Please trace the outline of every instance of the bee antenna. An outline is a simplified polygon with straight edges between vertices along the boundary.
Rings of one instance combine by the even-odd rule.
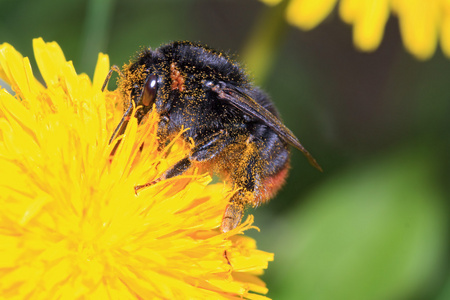
[[[105,89],[108,84],[113,72],[117,72],[122,79],[124,76],[120,69],[117,65],[113,65],[109,71],[102,86],[101,90],[103,93]]]
[[[109,144],[111,144],[115,137],[124,133],[126,127],[130,119],[130,116],[133,109],[133,101],[131,98],[130,103],[128,109],[127,109],[118,125],[114,131],[110,139]]]

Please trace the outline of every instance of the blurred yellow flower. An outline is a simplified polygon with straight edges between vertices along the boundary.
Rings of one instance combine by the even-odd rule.
[[[86,74],[78,75],[57,44],[37,39],[33,41],[36,61],[46,85],[42,85],[33,75],[28,57],[23,58],[10,44],[0,44],[0,76],[14,89],[15,97],[4,89],[0,90],[0,275],[0,295],[6,299],[180,299],[267,299],[262,295],[268,291],[258,276],[273,258],[273,254],[257,250],[254,240],[239,234],[252,227],[252,216],[236,229],[224,234],[218,230],[228,197],[224,184],[209,184],[212,178],[207,174],[197,174],[196,169],[184,176],[161,182],[134,195],[134,185],[150,181],[187,153],[192,145],[187,145],[178,139],[162,151],[157,151],[157,116],[153,113],[141,127],[132,119],[114,156],[110,158],[111,149],[108,140],[123,111],[120,92],[102,92],[101,87],[109,69],[109,57],[100,53],[92,83]]]
[[[339,0],[339,13],[343,20],[353,26],[353,39],[356,46],[363,51],[373,51],[380,45],[386,23],[391,13],[398,17],[402,39],[406,49],[419,59],[429,59],[434,53],[439,40],[445,56],[450,57],[450,0]],[[290,0],[286,12],[288,22],[305,30],[310,30],[322,22],[333,10],[338,0]],[[261,0],[273,6],[282,0]]]

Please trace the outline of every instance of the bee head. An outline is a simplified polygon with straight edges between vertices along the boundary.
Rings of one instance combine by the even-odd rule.
[[[136,107],[141,107],[136,113],[139,123],[145,115],[150,111],[157,98],[158,94],[158,90],[161,85],[161,77],[157,75],[153,74],[149,74],[146,78],[142,86],[136,84],[132,91],[131,96],[133,100]]]

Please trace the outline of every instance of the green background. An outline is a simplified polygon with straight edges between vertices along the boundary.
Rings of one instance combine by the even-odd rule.
[[[418,61],[404,50],[396,17],[389,20],[381,46],[372,54],[358,52],[353,45],[351,28],[338,19],[336,11],[314,30],[305,32],[289,26],[283,19],[284,3],[272,9],[255,0],[212,1],[208,0],[132,1],[62,1],[0,0],[0,42],[9,42],[24,55],[32,57],[31,38],[43,37],[45,41],[57,41],[78,71],[92,75],[98,51],[109,53],[112,64],[123,65],[143,46],[157,47],[162,43],[178,40],[202,41],[212,47],[230,51],[246,64],[251,75],[271,95],[285,122],[323,167],[323,174],[312,168],[300,152],[293,150],[291,174],[285,187],[269,204],[251,211],[261,232],[251,231],[261,249],[275,253],[275,259],[264,276],[270,290],[268,296],[277,299],[450,299],[449,259],[449,167],[450,61],[438,50],[432,59],[425,62]]]

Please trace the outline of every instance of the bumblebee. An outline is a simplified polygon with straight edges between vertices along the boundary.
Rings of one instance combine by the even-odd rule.
[[[110,143],[124,132],[134,107],[138,108],[134,114],[139,124],[154,106],[159,116],[158,135],[163,143],[186,127],[182,137],[187,141],[193,140],[195,145],[187,156],[165,171],[161,177],[151,182],[134,187],[136,191],[162,180],[181,175],[195,164],[204,164],[211,171],[231,181],[235,193],[231,198],[224,212],[221,227],[221,232],[227,232],[237,227],[241,220],[245,207],[249,205],[257,206],[271,199],[281,187],[288,174],[290,155],[289,144],[300,150],[314,167],[321,170],[320,166],[294,135],[281,121],[277,111],[267,94],[253,84],[238,63],[232,60],[225,54],[200,44],[185,41],[166,44],[154,50],[148,49],[141,51],[136,59],[124,67],[121,72],[115,67],[121,75],[119,82],[123,93],[129,97],[130,105],[111,138]]]

